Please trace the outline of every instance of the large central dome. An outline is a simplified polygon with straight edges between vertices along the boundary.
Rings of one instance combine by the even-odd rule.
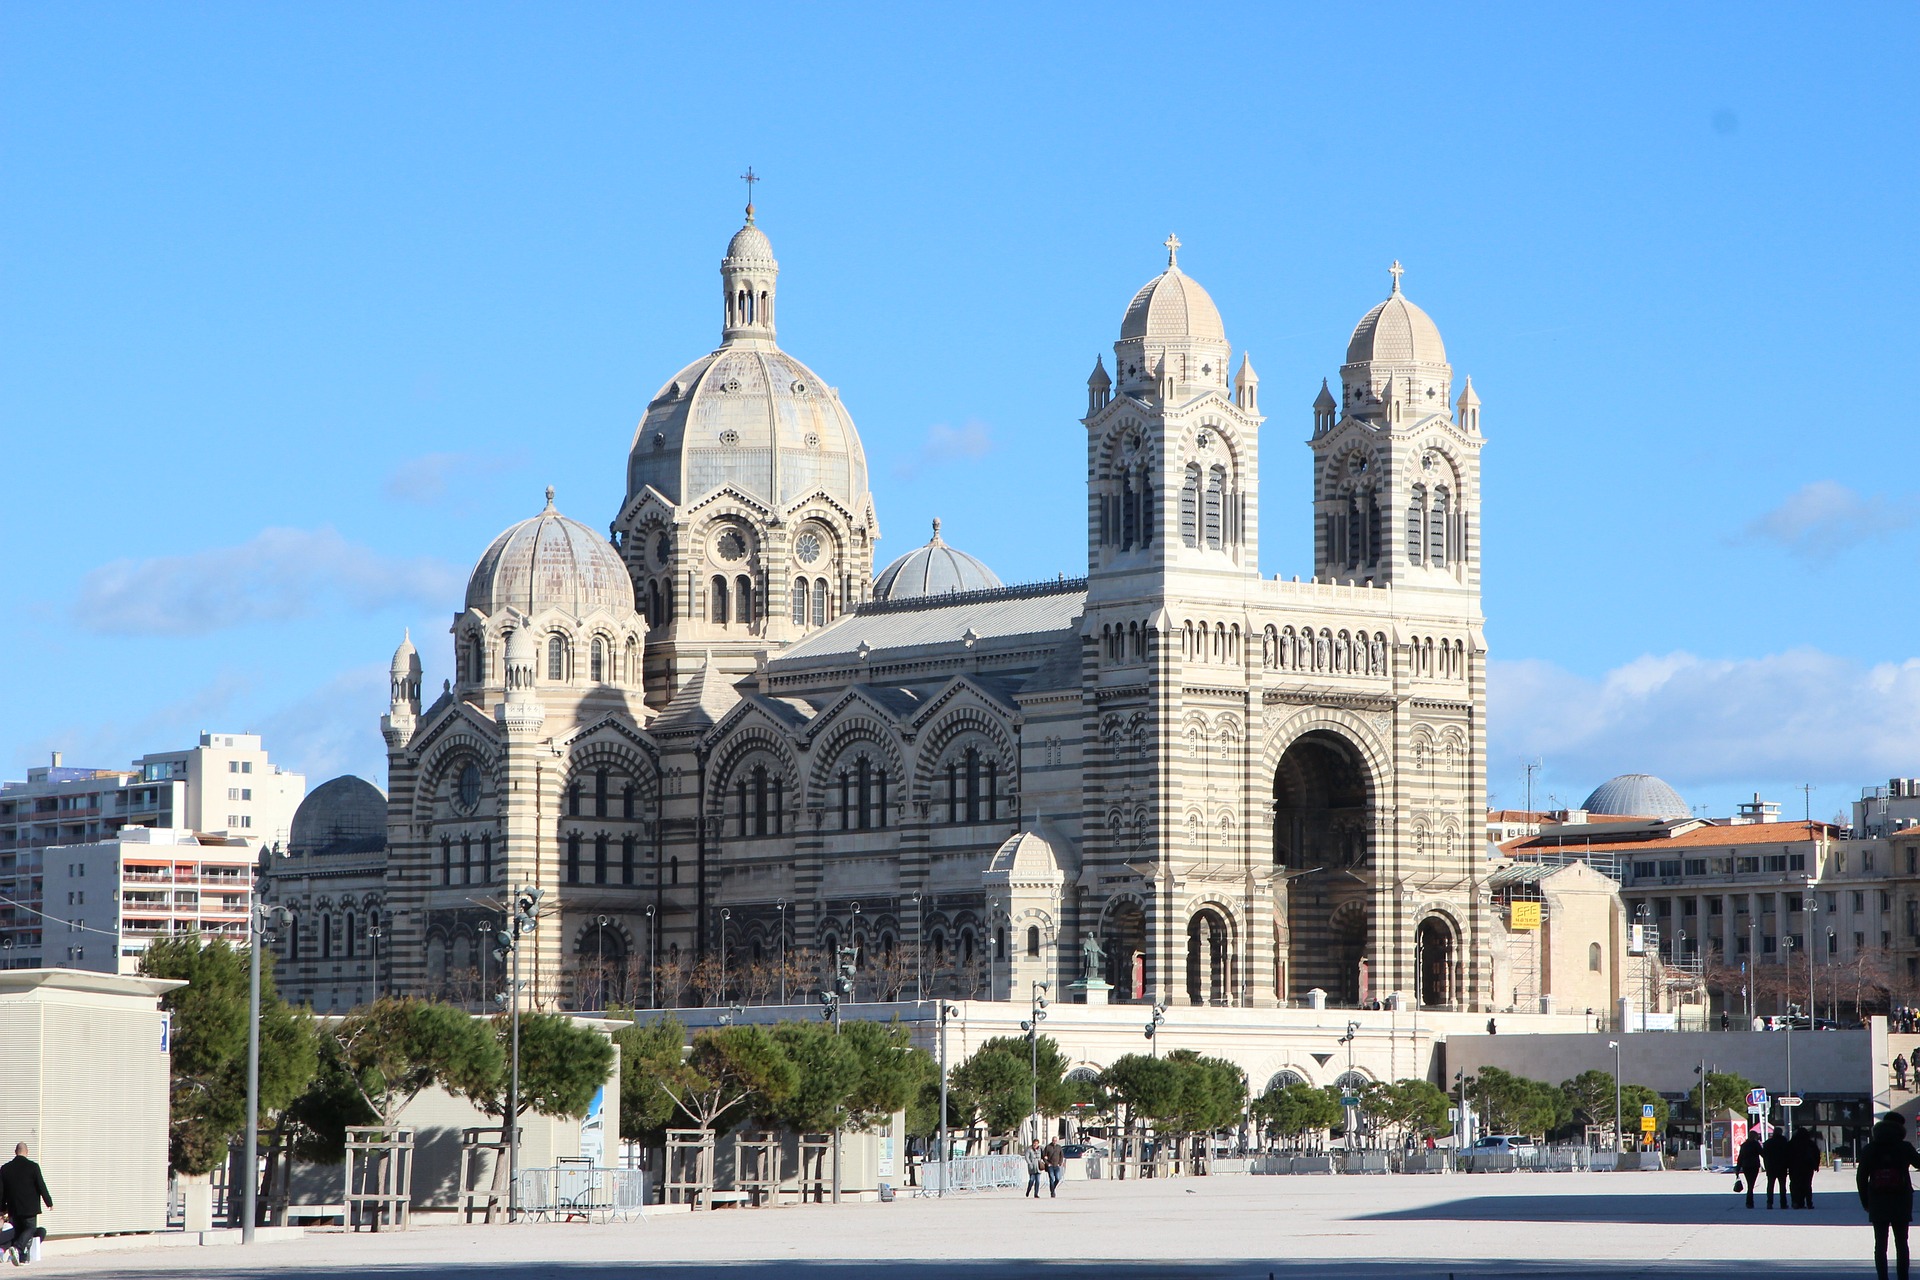
[[[779,349],[775,337],[777,263],[767,236],[755,223],[750,207],[747,222],[732,238],[723,265],[723,346],[679,370],[653,397],[635,433],[629,457],[629,502],[650,486],[672,503],[684,506],[728,485],[779,512],[819,491],[857,518],[867,509],[868,481],[864,452],[856,430],[835,389],[801,361]]]

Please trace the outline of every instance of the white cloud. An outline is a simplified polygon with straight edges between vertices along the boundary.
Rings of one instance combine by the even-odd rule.
[[[410,602],[442,608],[457,596],[463,575],[457,567],[429,557],[391,557],[345,540],[337,531],[270,528],[242,544],[183,555],[117,560],[87,573],[73,607],[74,618],[89,631],[122,635],[195,635],[255,622],[284,620],[311,615],[325,606],[368,612]]]
[[[1831,479],[1810,482],[1748,524],[1744,532],[1747,540],[1773,542],[1793,554],[1810,560],[1825,561],[1849,549],[1913,525],[1915,516],[1911,499],[1891,499],[1883,495],[1864,495]]]
[[[971,420],[956,428],[945,424],[933,424],[927,429],[920,448],[915,455],[896,464],[895,473],[901,479],[913,480],[921,471],[950,463],[979,461],[996,448],[990,426],[977,420]]]
[[[1600,781],[1627,771],[1655,773],[1686,793],[1689,786],[1746,785],[1802,780],[1848,788],[1915,771],[1920,762],[1920,658],[1868,666],[1817,650],[1797,649],[1750,659],[1707,659],[1683,652],[1643,656],[1591,680],[1541,660],[1493,662],[1489,669],[1490,759],[1495,762],[1544,757],[1556,777]]]
[[[410,459],[397,466],[382,485],[383,491],[389,498],[424,505],[434,505],[460,492],[462,488],[495,475],[524,468],[527,460],[524,455],[488,455],[454,452],[436,452]]]

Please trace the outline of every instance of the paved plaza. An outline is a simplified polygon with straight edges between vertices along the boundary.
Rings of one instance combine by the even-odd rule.
[[[1064,1184],[1060,1199],[1035,1202],[1008,1190],[947,1199],[666,1215],[634,1223],[422,1228],[381,1236],[328,1233],[257,1246],[129,1250],[47,1261],[34,1270],[41,1275],[307,1280],[343,1274],[423,1280],[456,1275],[484,1280],[588,1280],[637,1275],[677,1280],[761,1280],[900,1273],[951,1280],[992,1280],[1040,1275],[1265,1280],[1484,1277],[1795,1277],[1871,1275],[1870,1238],[1845,1175],[1823,1175],[1814,1212],[1748,1211],[1732,1192],[1730,1175],[1625,1173],[1346,1177],[1252,1177]]]

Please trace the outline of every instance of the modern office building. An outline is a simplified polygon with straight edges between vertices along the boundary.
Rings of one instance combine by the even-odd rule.
[[[258,849],[239,837],[210,835],[179,828],[126,827],[108,839],[82,844],[53,846],[43,851],[44,914],[39,948],[20,948],[30,967],[80,968],[106,973],[137,974],[142,953],[152,941],[192,933],[245,946]]]

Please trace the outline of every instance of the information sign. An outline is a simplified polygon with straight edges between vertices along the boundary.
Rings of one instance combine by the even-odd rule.
[[[1787,1108],[1793,1108],[1803,1105],[1804,1100],[1801,1096],[1789,1095],[1782,1095],[1775,1100],[1780,1107]]]
[[[1643,1119],[1649,1119],[1655,1117],[1655,1107],[1651,1104],[1643,1104],[1642,1109],[1642,1115]]]
[[[1641,1119],[1641,1130],[1646,1133],[1651,1133],[1655,1131],[1657,1122],[1653,1116],[1643,1116]]]
[[[1520,900],[1511,902],[1509,928],[1516,931],[1540,929],[1542,921],[1541,902]]]

